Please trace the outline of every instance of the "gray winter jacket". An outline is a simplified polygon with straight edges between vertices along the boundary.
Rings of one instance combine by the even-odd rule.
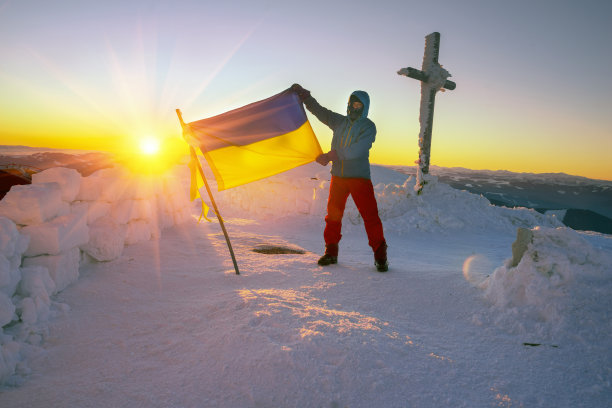
[[[333,162],[331,172],[333,176],[352,178],[361,178],[370,179],[369,151],[375,139],[376,133],[375,124],[367,117],[370,102],[368,94],[364,91],[357,90],[351,93],[361,100],[364,106],[361,117],[354,121],[350,120],[349,116],[340,114],[323,107],[311,96],[304,101],[304,105],[323,123],[332,129],[333,133],[331,148],[337,152],[339,160]]]

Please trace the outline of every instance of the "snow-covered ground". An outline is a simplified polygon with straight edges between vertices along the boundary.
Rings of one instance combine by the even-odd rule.
[[[5,329],[3,355],[21,346],[21,360],[12,379],[22,384],[0,390],[0,407],[17,407],[549,407],[604,407],[612,400],[612,236],[597,234],[580,234],[533,210],[495,207],[479,196],[450,188],[431,177],[421,196],[414,194],[414,180],[384,167],[373,166],[372,176],[389,246],[390,272],[376,273],[360,217],[351,202],[346,209],[338,266],[320,267],[315,263],[323,248],[322,231],[329,178],[328,169],[312,164],[261,181],[215,194],[235,250],[241,274],[236,276],[218,221],[197,223],[199,204],[193,203],[189,220],[163,230],[156,238],[127,245],[117,260],[81,263],[78,280],[51,297],[51,316],[39,346],[9,340]],[[512,246],[520,226],[529,230],[530,239],[517,265],[512,267]],[[262,254],[252,250],[265,245],[302,249],[305,254]],[[188,181],[187,173],[178,179]]]

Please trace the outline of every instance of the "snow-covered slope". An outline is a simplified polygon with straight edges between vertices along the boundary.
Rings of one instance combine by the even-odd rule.
[[[486,198],[439,183],[436,176],[426,175],[426,184],[422,195],[417,195],[414,189],[416,180],[386,167],[373,165],[372,170],[372,181],[374,185],[381,218],[385,224],[386,229],[401,233],[410,233],[414,231],[440,232],[452,230],[485,230],[514,232],[517,227],[526,227],[538,225],[553,227],[562,225],[553,215],[543,215],[531,209],[511,209],[492,206]],[[252,216],[265,218],[292,217],[302,215],[314,216],[320,218],[325,215],[328,189],[330,177],[329,170],[316,164],[309,164],[273,177],[222,192],[217,195],[222,207],[230,214],[248,214]],[[362,225],[361,217],[350,197],[344,214],[349,224]]]
[[[612,391],[611,320],[612,238],[602,234],[580,234],[563,226],[554,218],[526,209],[492,207],[483,197],[451,188],[431,176],[422,195],[414,195],[414,180],[384,167],[373,166],[373,180],[389,246],[390,270],[385,274],[376,273],[360,217],[351,202],[346,210],[338,265],[322,269],[315,262],[323,248],[322,232],[329,179],[328,169],[312,164],[254,183],[215,194],[242,272],[236,276],[217,221],[197,223],[199,203],[188,204],[192,217],[154,237],[127,246],[114,261],[81,263],[78,280],[55,295],[42,269],[37,275],[23,274],[17,299],[42,299],[46,316],[37,315],[36,303],[2,328],[2,354],[6,384],[22,384],[0,391],[1,406],[255,407],[260,406],[311,407],[568,406],[605,406]],[[22,228],[3,218],[0,242],[13,263],[21,249],[9,244]],[[520,226],[532,235],[515,267],[511,265],[512,244]],[[303,250],[304,254],[263,254],[253,251],[265,244]],[[20,336],[15,327],[32,318],[46,323],[28,337]],[[187,169],[177,168],[172,180],[177,180],[175,194],[186,193]]]
[[[543,211],[548,210],[579,209],[590,210],[612,219],[612,181],[596,180],[560,173],[545,174],[519,173],[504,171],[476,170],[460,168],[448,168],[432,166],[430,171],[442,182],[460,190],[466,190],[476,194],[482,194],[492,202],[497,204],[511,207],[515,206],[533,208]],[[415,174],[415,168],[407,166],[392,166],[391,168],[406,174]]]

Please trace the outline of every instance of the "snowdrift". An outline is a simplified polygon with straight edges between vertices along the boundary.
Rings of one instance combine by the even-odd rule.
[[[609,315],[612,308],[612,257],[609,253],[594,247],[578,233],[568,228],[556,228],[536,227],[529,233],[530,239],[526,249],[516,267],[510,258],[481,284],[486,299],[492,306],[492,311],[482,316],[475,315],[476,322],[483,318],[513,333],[523,334],[534,342],[554,342],[557,346],[560,342],[575,341],[592,344],[608,339],[612,331],[612,320]]]
[[[18,385],[29,372],[27,360],[38,351],[46,335],[49,318],[68,310],[68,306],[54,302],[52,297],[78,279],[80,265],[89,262],[113,261],[121,256],[124,246],[160,237],[163,229],[187,220],[202,206],[188,201],[189,170],[183,166],[162,177],[135,177],[118,168],[103,169],[83,178],[75,169],[53,168],[37,174],[30,186],[15,186],[0,203],[0,385]],[[482,324],[487,319],[515,331],[532,333],[548,338],[568,331],[572,319],[586,322],[580,337],[601,336],[609,327],[610,301],[604,298],[610,291],[610,259],[593,248],[575,232],[565,229],[555,216],[541,214],[529,209],[511,209],[492,206],[485,198],[438,183],[437,177],[427,176],[423,194],[417,195],[414,190],[415,180],[385,167],[373,166],[372,176],[380,212],[386,231],[398,235],[422,231],[444,234],[471,232],[493,234],[515,234],[517,227],[533,230],[533,239],[518,266],[502,265],[482,285],[484,295],[492,308],[474,320]],[[330,175],[328,170],[313,163],[279,175],[214,194],[225,218],[249,218],[262,221],[283,219],[320,224],[325,214]],[[353,202],[349,200],[345,215],[345,230],[363,229],[363,223]]]
[[[399,234],[406,234],[416,231],[439,232],[463,230],[481,231],[492,230],[515,233],[516,228],[538,226],[557,227],[563,224],[553,215],[545,215],[531,209],[524,208],[514,209],[493,206],[486,198],[439,183],[436,176],[425,175],[426,184],[421,195],[417,195],[414,189],[416,181],[414,177],[409,177],[385,167],[372,165],[372,177],[381,218],[386,231],[392,231]],[[281,217],[292,217],[315,216],[318,220],[325,216],[328,192],[331,176],[328,169],[314,163],[272,177],[218,193],[216,197],[223,215],[240,216],[246,215],[259,219],[275,219]],[[363,225],[362,220],[350,196],[345,213],[344,224]]]

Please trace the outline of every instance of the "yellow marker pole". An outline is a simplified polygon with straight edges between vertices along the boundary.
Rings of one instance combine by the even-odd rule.
[[[239,275],[239,271],[237,263],[233,249],[227,232],[222,218],[212,194],[211,190],[208,184],[199,160],[198,159],[194,148],[190,144],[190,154],[194,157],[197,164],[198,170],[202,178],[213,207],[215,213],[218,219],[222,230],[225,237],[228,248],[232,259],[236,274]],[[183,120],[181,110],[176,108],[176,112],[180,122],[181,126],[184,130],[186,126],[185,122]]]

